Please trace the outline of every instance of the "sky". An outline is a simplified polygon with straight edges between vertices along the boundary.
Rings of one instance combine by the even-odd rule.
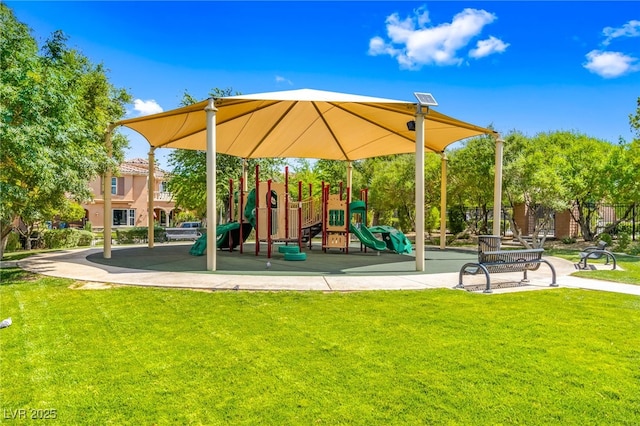
[[[640,92],[640,3],[632,1],[424,1],[338,1],[320,2],[254,1],[178,1],[101,1],[4,1],[19,21],[27,25],[40,45],[56,30],[62,30],[68,38],[67,44],[97,63],[105,64],[112,85],[128,90],[135,101],[128,106],[127,118],[179,108],[184,92],[202,101],[216,88],[244,94],[308,88],[415,102],[414,92],[430,92],[438,102],[437,111],[480,126],[491,126],[504,135],[517,130],[527,135],[558,130],[575,131],[613,143],[634,138],[629,125],[629,114],[635,113]],[[147,157],[148,143],[134,131],[123,131],[132,142],[126,158]],[[155,151],[160,166],[167,169],[168,148]]]

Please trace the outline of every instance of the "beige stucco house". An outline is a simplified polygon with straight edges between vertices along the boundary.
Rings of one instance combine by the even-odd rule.
[[[137,158],[126,161],[119,166],[119,173],[114,174],[111,184],[112,203],[111,222],[113,228],[121,228],[148,225],[148,186],[149,164],[146,159]],[[175,214],[175,204],[172,200],[172,194],[166,191],[167,173],[155,167],[155,186],[153,195],[154,217],[157,224],[161,226],[170,226]],[[93,201],[83,204],[85,211],[85,220],[91,223],[93,229],[101,229],[104,225],[103,219],[104,213],[104,202],[102,177],[89,183],[94,195]]]

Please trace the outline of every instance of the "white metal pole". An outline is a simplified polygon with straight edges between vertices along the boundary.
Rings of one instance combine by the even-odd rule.
[[[106,260],[111,258],[111,240],[112,218],[111,187],[112,175],[111,166],[108,166],[105,171],[103,179],[103,235],[104,239],[103,248],[103,256]],[[112,159],[112,133],[115,128],[115,124],[110,124],[108,125],[105,137],[105,145],[108,157]]]
[[[420,105],[418,105],[416,115],[415,125],[416,139],[415,168],[415,178],[416,186],[415,199],[416,221],[415,225],[416,229],[416,242],[415,246],[416,264],[416,271],[425,271],[424,246],[425,213],[424,202],[425,198],[424,191],[425,186],[424,175],[425,148],[424,146],[425,132],[424,127],[425,115]]]
[[[154,248],[154,200],[155,178],[155,147],[151,147],[148,154],[148,161],[149,165],[148,170],[148,235],[148,248]]]
[[[495,166],[494,189],[493,227],[493,235],[500,236],[500,228],[502,216],[502,173],[503,147],[504,141],[500,135],[501,134],[495,133]]]
[[[246,192],[248,188],[248,182],[247,184],[248,174],[248,162],[246,158],[245,157],[242,161],[242,172],[243,184],[242,188],[240,188],[241,192]],[[242,212],[239,213],[242,214]]]
[[[352,199],[353,190],[352,185],[352,178],[353,170],[352,161],[348,161],[347,164],[347,188],[349,188],[348,195],[347,203],[351,203]]]
[[[216,179],[216,114],[217,110],[214,105],[214,101],[211,97],[208,104],[205,108],[206,114],[206,143],[207,149],[206,153],[207,193],[207,199],[206,203],[207,207],[207,231],[207,269],[211,271],[216,271],[217,267],[216,262],[216,254],[217,249],[216,244],[216,225],[217,219],[216,188],[217,184]]]
[[[440,211],[441,215],[440,220],[440,249],[446,249],[446,228],[447,206],[447,157],[444,151],[441,154],[441,190]]]

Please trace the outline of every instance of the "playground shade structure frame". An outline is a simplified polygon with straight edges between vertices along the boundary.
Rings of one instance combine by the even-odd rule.
[[[151,146],[150,159],[157,147],[207,150],[207,215],[208,243],[215,244],[216,208],[216,168],[215,153],[223,153],[244,158],[312,158],[350,161],[386,155],[416,152],[416,233],[422,235],[424,231],[424,151],[440,153],[450,144],[463,139],[484,134],[496,135],[496,177],[494,205],[501,206],[501,140],[497,132],[447,116],[419,103],[308,89],[213,98],[185,107],[157,114],[120,121],[109,126],[105,142],[107,150],[111,151],[111,134],[114,128],[120,125],[131,128],[145,137]],[[207,259],[208,270],[216,271],[216,250],[210,250]],[[111,202],[105,182],[105,217],[109,217]],[[416,271],[424,271],[424,263],[421,256],[416,256]],[[106,241],[103,252],[106,259],[111,257],[111,243]],[[417,239],[416,250],[424,250],[424,240]],[[106,170],[104,182],[110,181],[112,171]],[[105,219],[105,232],[111,232],[111,223]],[[149,241],[154,241],[151,223]]]

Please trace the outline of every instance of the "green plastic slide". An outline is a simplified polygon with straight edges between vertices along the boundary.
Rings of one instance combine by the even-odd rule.
[[[256,196],[256,192],[254,187],[249,193],[247,197],[246,204],[244,208],[244,216],[255,229],[256,222],[255,224],[255,214]]]
[[[405,253],[409,254],[412,253],[412,246],[410,242],[402,232],[390,226],[376,226],[368,228],[362,224],[357,228],[351,224],[350,231],[356,235],[366,247],[380,251],[388,249],[400,254]],[[349,204],[350,215],[359,214],[366,222],[366,204],[362,201],[355,201]],[[376,238],[373,234],[382,234],[383,241]]]
[[[380,233],[385,241],[387,248],[400,254],[406,253],[407,254],[411,254],[413,250],[411,243],[405,235],[400,231],[390,226],[376,226],[368,228],[371,233]]]
[[[370,232],[368,228],[363,225],[357,227],[350,223],[350,232],[354,234],[361,241],[363,245],[374,250],[382,251],[387,249],[387,244],[383,241],[378,239]]]
[[[229,238],[232,238],[233,247],[236,247],[239,243],[239,234],[240,224],[237,222],[229,222],[229,223],[218,225],[216,228],[216,246],[223,249],[229,247]],[[190,254],[196,256],[201,256],[205,253],[207,244],[207,235],[206,231],[193,245],[190,250]],[[245,241],[251,230],[251,225],[244,223],[248,226],[243,227],[243,237]]]

